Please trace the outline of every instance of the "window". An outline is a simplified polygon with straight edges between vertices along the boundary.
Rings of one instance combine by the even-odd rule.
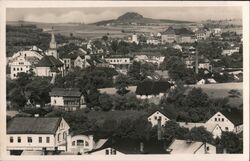
[[[106,155],[109,155],[109,149],[106,149]]]
[[[113,156],[114,155],[116,155],[116,150],[114,148],[112,151]]]
[[[13,68],[13,72],[14,71],[17,69]]]
[[[209,146],[207,146],[206,149],[208,152],[210,150]]]
[[[67,133],[65,131],[63,134],[63,139],[66,139]]]
[[[17,68],[17,71],[19,71],[19,68]]]
[[[21,143],[21,137],[18,137],[18,143]]]
[[[157,116],[153,117],[156,119],[154,120],[157,120]]]
[[[56,104],[56,100],[54,100],[54,104]]]
[[[217,118],[215,118],[215,121],[217,121]]]
[[[72,146],[75,146],[75,141],[73,141],[72,144]]]
[[[16,77],[16,74],[12,75],[15,77]]]
[[[85,142],[85,146],[89,146],[89,144],[86,140]]]
[[[28,137],[27,139],[28,143],[32,143],[32,137]]]
[[[150,121],[151,121],[151,118],[147,119]]]
[[[59,132],[57,140],[60,141],[61,136],[61,132],[60,134]]]
[[[224,120],[224,118],[222,118],[222,123]]]
[[[225,127],[225,130],[228,131],[229,130],[228,127]]]
[[[10,137],[10,143],[13,143],[14,141],[13,137]]]
[[[46,143],[49,143],[50,141],[50,137],[46,137]]]
[[[42,137],[39,137],[39,143],[42,143]]]
[[[19,69],[22,71],[22,68]]]
[[[218,121],[220,121],[220,118],[218,118]]]
[[[159,120],[162,120],[162,118],[163,117],[159,116]]]

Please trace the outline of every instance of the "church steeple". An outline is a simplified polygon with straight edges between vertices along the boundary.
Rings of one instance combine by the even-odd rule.
[[[49,43],[49,48],[47,54],[47,55],[51,55],[54,56],[57,60],[59,57],[57,51],[57,45],[55,40],[54,31],[53,33],[53,28],[52,26],[51,38],[50,45]]]

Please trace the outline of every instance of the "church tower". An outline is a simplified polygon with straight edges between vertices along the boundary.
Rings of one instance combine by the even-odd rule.
[[[57,60],[59,57],[57,51],[57,45],[55,39],[55,37],[53,31],[52,31],[51,35],[51,39],[48,51],[47,55],[51,55],[55,57]]]

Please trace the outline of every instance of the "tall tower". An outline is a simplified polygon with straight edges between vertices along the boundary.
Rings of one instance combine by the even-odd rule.
[[[195,73],[198,74],[199,72],[199,67],[198,69],[199,64],[198,60],[199,61],[198,49],[197,48],[198,44],[197,40],[195,43]]]
[[[55,40],[54,31],[53,33],[53,29],[52,27],[51,38],[51,39],[48,51],[47,55],[51,55],[55,57],[57,60],[59,57],[57,51],[57,45]]]

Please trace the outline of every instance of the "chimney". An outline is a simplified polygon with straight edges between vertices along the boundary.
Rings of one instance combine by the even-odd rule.
[[[140,152],[143,153],[144,151],[144,143],[142,142],[140,142]]]
[[[161,140],[161,135],[162,131],[161,127],[162,129],[161,124],[161,120],[160,119],[156,120],[158,121],[157,128],[157,136],[158,140]]]
[[[199,43],[195,42],[196,43],[195,52],[196,53],[195,58],[195,72],[197,75],[199,71],[198,70],[198,52],[197,48],[198,44]]]

